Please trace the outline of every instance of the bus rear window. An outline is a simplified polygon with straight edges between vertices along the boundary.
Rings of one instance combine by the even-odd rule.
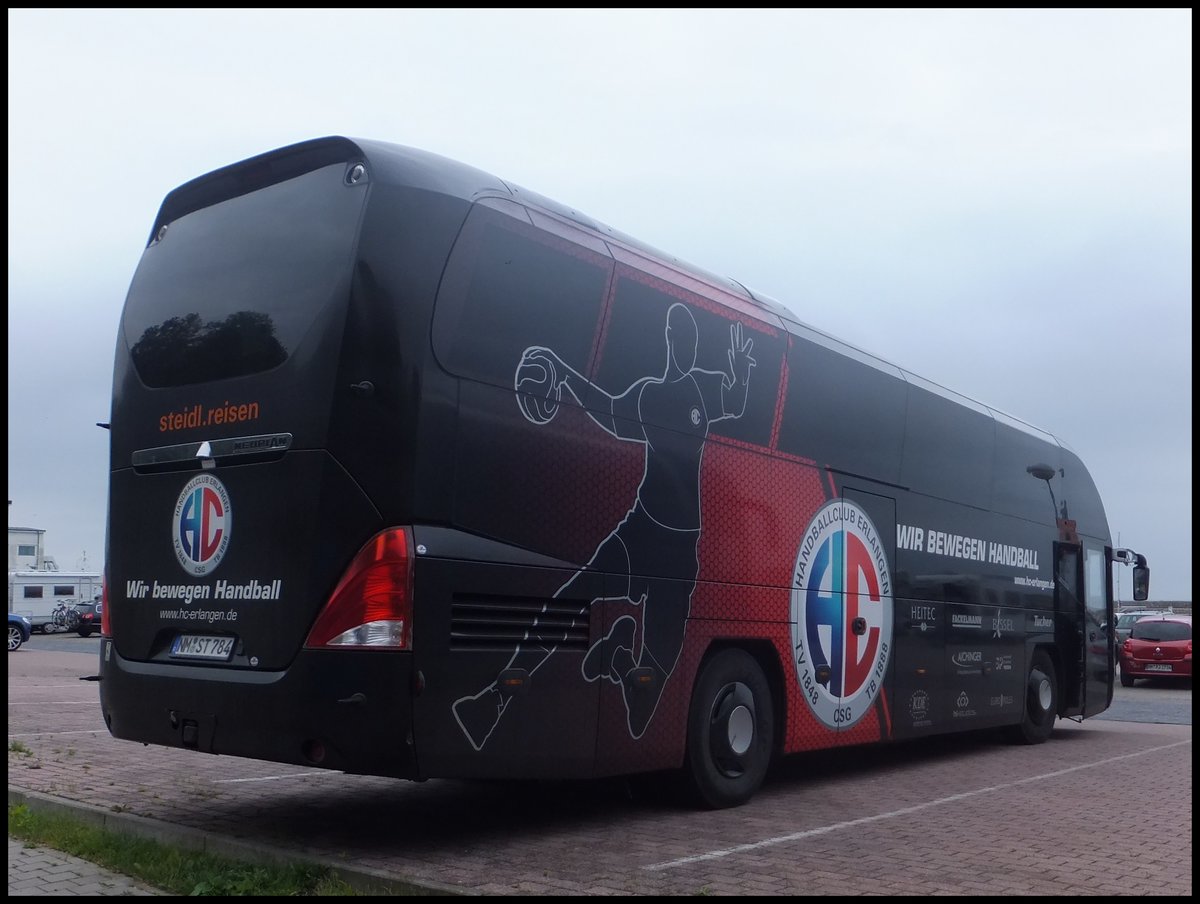
[[[171,223],[158,241],[146,249],[131,286],[122,325],[138,375],[146,385],[156,388],[193,384],[261,372],[282,364],[301,340],[320,309],[346,290],[363,192],[348,190],[343,183],[344,164],[334,164],[189,213]]]

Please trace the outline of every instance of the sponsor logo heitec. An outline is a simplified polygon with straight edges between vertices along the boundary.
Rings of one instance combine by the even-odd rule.
[[[932,606],[918,605],[912,605],[910,608],[910,627],[923,632],[936,629],[936,608]]]
[[[172,541],[177,558],[182,568],[191,575],[200,576],[211,573],[220,563],[228,548],[231,536],[232,513],[229,495],[221,481],[211,474],[202,474],[189,481],[182,490],[175,505],[172,524]]]
[[[844,729],[862,720],[881,693],[891,651],[893,619],[892,589],[887,556],[878,532],[866,513],[849,500],[837,499],[825,504],[807,525],[797,553],[791,597],[791,625],[795,671],[803,697],[818,720],[831,729]]]

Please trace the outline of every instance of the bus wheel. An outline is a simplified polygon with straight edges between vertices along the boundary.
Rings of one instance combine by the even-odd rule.
[[[1046,741],[1051,733],[1057,716],[1058,698],[1057,678],[1053,662],[1044,650],[1037,650],[1033,655],[1025,688],[1024,712],[1021,723],[1013,728],[1011,735],[1016,742],[1027,744],[1037,744]]]
[[[737,806],[749,800],[762,783],[769,765],[773,744],[773,716],[770,690],[764,674],[755,659],[743,650],[727,648],[706,662],[697,680],[688,716],[687,749],[684,773],[689,794],[694,802],[711,809]]]

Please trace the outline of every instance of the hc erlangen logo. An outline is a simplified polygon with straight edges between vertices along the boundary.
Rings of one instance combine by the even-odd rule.
[[[842,499],[830,501],[817,512],[806,529],[797,552],[791,601],[793,656],[802,693],[816,717],[829,728],[844,729],[856,724],[868,711],[881,692],[889,660],[892,639],[893,611],[890,572],[882,539],[867,514],[851,501]]]
[[[216,568],[227,551],[231,534],[232,514],[229,494],[219,479],[209,474],[204,474],[194,478],[186,484],[178,498],[173,515],[172,536],[175,552],[181,565],[188,573],[198,576],[208,574]]]

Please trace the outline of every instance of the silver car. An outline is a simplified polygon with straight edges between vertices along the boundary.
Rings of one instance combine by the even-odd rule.
[[[1115,624],[1116,644],[1118,650],[1129,636],[1133,626],[1140,618],[1150,615],[1172,614],[1170,609],[1137,609],[1139,610],[1118,611]]]

